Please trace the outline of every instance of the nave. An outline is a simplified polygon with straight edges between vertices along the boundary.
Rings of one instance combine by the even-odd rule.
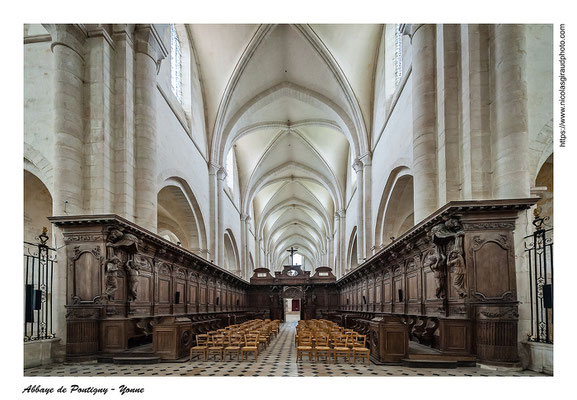
[[[270,377],[331,377],[372,376],[384,377],[395,376],[498,376],[544,376],[538,373],[527,370],[521,371],[497,371],[471,367],[461,367],[453,369],[439,369],[411,368],[400,366],[366,364],[362,362],[352,363],[314,362],[305,357],[303,361],[296,362],[295,336],[296,322],[281,323],[279,336],[271,341],[270,345],[261,353],[256,361],[251,358],[247,361],[209,361],[195,360],[183,362],[173,362],[148,365],[121,365],[109,363],[65,363],[25,369],[24,376],[39,376],[57,377],[124,376],[138,377],[149,376],[221,376]]]

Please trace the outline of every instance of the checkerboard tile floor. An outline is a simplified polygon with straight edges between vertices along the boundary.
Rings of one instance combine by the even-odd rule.
[[[397,366],[380,366],[359,362],[355,364],[316,362],[308,361],[308,356],[304,356],[302,361],[297,362],[294,341],[296,322],[290,322],[281,325],[279,336],[272,341],[268,348],[261,353],[255,362],[249,354],[250,361],[192,361],[168,363],[162,363],[150,365],[122,365],[103,363],[96,363],[56,364],[31,368],[24,370],[24,376],[60,376],[64,377],[77,376],[218,376],[276,377],[319,376],[323,377],[368,376],[536,376],[542,375],[531,371],[495,371],[472,367],[465,367],[453,369],[434,369],[412,368]]]

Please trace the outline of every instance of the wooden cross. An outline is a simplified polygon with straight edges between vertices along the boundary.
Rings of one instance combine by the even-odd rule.
[[[293,257],[294,253],[298,252],[298,250],[293,248],[291,245],[291,248],[288,250],[286,250],[290,253],[291,261],[291,266],[294,266]]]

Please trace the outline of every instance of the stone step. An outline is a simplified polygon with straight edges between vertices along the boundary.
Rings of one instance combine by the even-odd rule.
[[[458,361],[445,360],[425,359],[403,359],[402,364],[407,367],[414,368],[436,368],[453,369],[458,367]]]
[[[114,364],[155,364],[161,362],[159,357],[152,356],[148,357],[144,356],[135,356],[131,357],[115,357],[111,359]]]
[[[450,356],[452,355],[434,354],[409,354],[408,359],[415,360],[444,360],[448,361],[467,362],[476,362],[476,356],[462,356],[458,355]]]

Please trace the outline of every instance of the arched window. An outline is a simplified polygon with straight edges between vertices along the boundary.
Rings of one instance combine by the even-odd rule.
[[[226,179],[226,183],[227,185],[230,189],[232,192],[234,189],[234,153],[232,148],[228,153],[226,161],[226,172],[227,174]]]
[[[403,51],[402,46],[402,34],[401,30],[402,28],[401,24],[395,24],[395,56],[394,60],[395,80],[395,87],[398,86],[401,81],[402,75],[403,75],[402,56]]]
[[[174,94],[181,104],[183,100],[182,87],[182,53],[181,44],[174,24],[171,24],[171,88]]]

